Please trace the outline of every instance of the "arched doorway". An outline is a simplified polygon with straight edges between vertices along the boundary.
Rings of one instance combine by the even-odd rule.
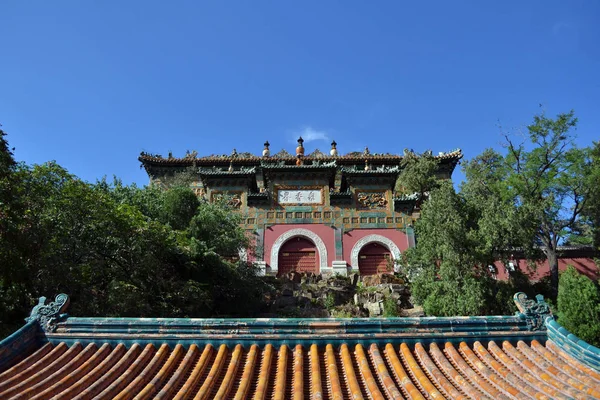
[[[386,273],[393,272],[392,256],[390,250],[380,243],[372,242],[362,247],[358,256],[358,264],[360,275],[374,275],[380,273]]]
[[[295,271],[296,272],[319,273],[317,248],[313,242],[306,238],[302,237],[294,237],[283,244],[279,250],[278,259],[278,275],[280,275]]]
[[[375,243],[387,250],[391,255],[391,259],[394,261],[399,260],[401,255],[400,251],[396,244],[390,239],[381,235],[376,234],[372,234],[363,237],[356,242],[353,247],[350,255],[352,268],[359,268],[360,272],[360,267],[359,256],[365,247]],[[385,272],[399,272],[394,268],[398,268],[396,264],[393,269]]]

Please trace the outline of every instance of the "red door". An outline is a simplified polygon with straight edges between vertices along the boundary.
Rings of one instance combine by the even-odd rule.
[[[291,239],[282,246],[279,252],[278,261],[278,274],[281,275],[294,271],[299,272],[314,273],[318,273],[317,262],[317,253],[315,245],[310,241],[300,237]]]
[[[387,248],[377,243],[370,243],[362,248],[359,254],[359,271],[361,275],[374,275],[380,273],[389,273],[393,271],[393,268],[390,268],[391,264],[391,254]]]

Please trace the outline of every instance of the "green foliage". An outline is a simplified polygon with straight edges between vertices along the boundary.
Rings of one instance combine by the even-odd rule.
[[[335,318],[352,318],[353,316],[351,312],[345,309],[341,309],[339,310],[333,310],[331,314],[332,317]]]
[[[594,143],[590,150],[590,172],[585,182],[587,190],[588,197],[582,212],[582,221],[580,225],[582,233],[578,237],[584,237],[585,244],[593,245],[596,249],[600,250],[600,141]]]
[[[422,304],[426,314],[442,316],[463,315],[481,315],[488,311],[485,300],[488,295],[485,284],[489,277],[478,267],[477,259],[471,250],[474,246],[469,237],[469,213],[464,200],[454,190],[450,182],[445,182],[431,192],[430,199],[424,203],[421,216],[415,226],[418,242],[417,246],[405,252],[405,262],[411,282],[411,292],[418,304]]]
[[[65,292],[72,296],[70,312],[75,315],[96,316],[141,316],[168,317],[247,316],[260,312],[265,286],[253,265],[242,261],[234,264],[226,261],[223,256],[237,255],[240,249],[249,249],[250,244],[235,215],[223,207],[199,201],[190,189],[174,186],[165,191],[153,186],[143,188],[124,185],[116,178],[111,185],[104,180],[94,184],[83,182],[55,163],[30,166],[15,163],[2,133],[0,137],[0,169],[3,173],[0,179],[0,214],[6,218],[0,218],[0,324],[20,321],[30,310],[36,296]]]
[[[357,284],[356,289],[356,293],[359,294],[364,294],[375,293],[379,291],[379,288],[376,286],[365,286],[363,282],[359,281]]]
[[[394,299],[390,296],[389,296],[384,299],[383,306],[383,317],[389,318],[392,317],[398,317],[400,316],[400,312],[399,312],[396,300]]]
[[[600,290],[598,285],[585,276],[578,273],[574,267],[570,266],[560,276],[558,297],[557,301],[558,305],[558,309],[559,323],[567,329],[583,340],[596,346],[600,346]]]
[[[544,113],[534,116],[534,122],[527,127],[528,142],[516,143],[506,134],[507,153],[503,160],[507,172],[502,189],[504,195],[511,199],[522,215],[526,215],[528,223],[524,234],[531,237],[522,245],[528,247],[539,245],[545,254],[550,265],[552,285],[555,296],[558,286],[558,271],[557,248],[560,242],[576,229],[582,212],[585,208],[590,192],[589,178],[593,170],[589,148],[581,149],[575,146],[572,131],[576,126],[577,120],[572,112],[558,114],[555,119],[546,117]],[[515,229],[521,228],[516,224]]]
[[[424,202],[420,218],[415,225],[418,246],[404,253],[404,263],[411,281],[412,294],[428,315],[464,315],[510,313],[514,310],[512,295],[519,290],[535,295],[535,290],[541,290],[552,299],[556,297],[558,266],[556,250],[561,241],[570,236],[570,243],[590,243],[592,234],[597,235],[600,205],[600,146],[596,143],[594,148],[576,148],[571,133],[578,122],[571,111],[551,119],[542,114],[535,116],[532,124],[527,127],[527,142],[515,143],[512,137],[505,136],[507,143],[505,155],[490,148],[464,165],[466,180],[461,186],[461,191],[456,194],[449,183],[433,183],[429,199]],[[496,282],[490,278],[486,267],[498,260],[505,262],[514,257],[515,247],[531,260],[547,257],[551,267],[551,284],[532,287],[526,276],[518,272],[512,273],[508,282]],[[412,182],[431,182],[434,178],[430,168],[422,165],[406,171],[405,186]],[[408,165],[417,166],[417,160],[407,160]],[[412,183],[411,190],[420,186]]]
[[[417,193],[422,197],[429,192],[438,186],[439,180],[437,174],[439,166],[439,161],[430,155],[426,154],[419,156],[409,151],[404,157],[401,164],[402,169],[400,174],[396,183],[395,191],[402,193],[409,194]]]
[[[534,116],[534,122],[527,127],[526,140],[517,143],[514,136],[506,135],[506,154],[489,149],[465,165],[466,182],[461,186],[461,193],[472,206],[474,213],[472,217],[478,224],[478,242],[484,245],[483,252],[506,262],[515,248],[519,248],[528,259],[547,258],[551,269],[551,298],[555,298],[558,282],[558,266],[557,247],[568,237],[568,243],[579,244],[590,244],[591,217],[582,218],[587,210],[590,215],[594,214],[593,197],[600,182],[600,166],[593,162],[593,151],[589,148],[576,148],[571,132],[578,122],[572,111],[549,118],[542,114]]]
[[[328,292],[326,297],[324,301],[324,305],[327,310],[331,310],[334,309],[336,303],[335,300],[335,296],[332,292]]]
[[[202,202],[195,216],[190,220],[189,230],[192,240],[191,244],[197,251],[204,252],[212,252],[217,254],[230,256],[233,255],[237,256],[240,249],[249,247],[248,238],[240,227],[240,217],[229,210],[223,205],[211,203]]]
[[[167,224],[177,230],[185,230],[190,224],[190,222],[195,215],[200,203],[197,197],[189,187],[174,187],[164,192],[162,206],[159,213],[161,222]]]
[[[484,205],[483,194],[476,193],[478,188],[472,187],[462,193],[456,193],[450,182],[443,182],[431,192],[430,197],[423,205],[420,219],[416,223],[417,246],[405,252],[403,260],[411,286],[411,292],[417,303],[422,304],[425,314],[439,316],[509,314],[514,310],[512,296],[516,291],[523,290],[527,291],[528,283],[526,277],[520,281],[514,275],[508,283],[494,281],[491,277],[486,266],[492,264],[502,249],[503,244],[510,243],[510,227],[500,220],[510,215],[501,201],[491,201]],[[484,223],[482,215],[486,215],[491,219]]]

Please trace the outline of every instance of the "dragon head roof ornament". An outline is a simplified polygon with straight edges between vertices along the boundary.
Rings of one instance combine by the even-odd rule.
[[[547,317],[553,316],[549,305],[544,300],[544,296],[537,294],[535,300],[529,299],[527,295],[522,292],[518,292],[512,297],[519,311],[515,314],[518,316],[522,316],[526,318],[531,329],[532,330],[541,330],[545,329],[545,321]]]
[[[38,304],[32,309],[30,316],[25,319],[26,322],[38,321],[42,329],[47,332],[51,332],[55,330],[57,324],[60,320],[64,319],[68,316],[63,313],[70,303],[69,296],[65,294],[58,294],[53,302],[46,304],[46,297],[43,296],[39,298]]]

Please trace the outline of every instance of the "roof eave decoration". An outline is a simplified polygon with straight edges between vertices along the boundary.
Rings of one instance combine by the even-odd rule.
[[[349,197],[347,198],[352,198],[353,195],[351,191],[349,190],[341,191],[337,192],[333,190],[331,190],[330,193],[330,197],[337,197],[344,198]]]
[[[225,170],[215,167],[211,168],[199,168],[198,173],[203,176],[253,176],[256,172],[256,167],[252,167],[248,168],[242,167],[238,170]]]
[[[247,152],[231,154],[213,155],[197,157],[197,153],[193,152],[184,157],[179,158],[175,157],[164,157],[160,154],[156,154],[141,152],[138,160],[143,164],[147,163],[166,166],[171,165],[193,165],[194,161],[205,165],[210,162],[228,162],[234,160],[255,162],[258,164],[267,157],[258,156]],[[334,160],[343,161],[363,161],[367,159],[374,161],[386,161],[394,163],[400,162],[405,156],[388,153],[377,153],[351,152],[344,155],[331,156],[316,150],[314,152],[302,158],[306,161],[310,161],[317,159],[324,161],[330,161]],[[442,160],[450,160],[457,162],[464,157],[461,149],[455,149],[448,152],[440,152],[436,155],[431,156],[433,159]],[[282,149],[282,150],[268,157],[269,160],[295,160],[295,156]]]
[[[416,201],[420,199],[420,194],[418,193],[406,194],[403,193],[395,195],[394,200],[396,202],[412,202]]]
[[[408,194],[404,194],[395,194],[393,201],[394,201],[394,207],[396,211],[400,212],[404,212],[408,214],[412,213],[417,203],[421,197],[419,193]]]
[[[56,329],[56,325],[58,322],[66,319],[68,315],[63,313],[70,303],[69,296],[65,294],[58,294],[53,302],[46,304],[46,297],[43,296],[39,298],[39,302],[32,310],[30,316],[25,319],[26,322],[38,321],[41,328],[46,332],[52,332]]]
[[[378,166],[374,168],[364,169],[360,169],[356,166],[348,167],[342,167],[341,169],[344,174],[349,175],[396,175],[400,173],[400,166],[394,166],[391,167],[383,165],[382,166]]]
[[[271,162],[266,162],[264,161],[260,163],[261,168],[268,170],[277,170],[314,169],[337,169],[337,164],[335,160],[328,162],[324,162],[316,160],[309,164],[296,165],[286,164],[285,161]]]
[[[533,331],[542,330],[546,330],[545,320],[549,317],[553,317],[551,310],[548,304],[544,300],[544,296],[537,294],[535,300],[529,299],[527,295],[522,292],[518,292],[512,297],[519,311],[515,314],[527,319],[528,323]]]

